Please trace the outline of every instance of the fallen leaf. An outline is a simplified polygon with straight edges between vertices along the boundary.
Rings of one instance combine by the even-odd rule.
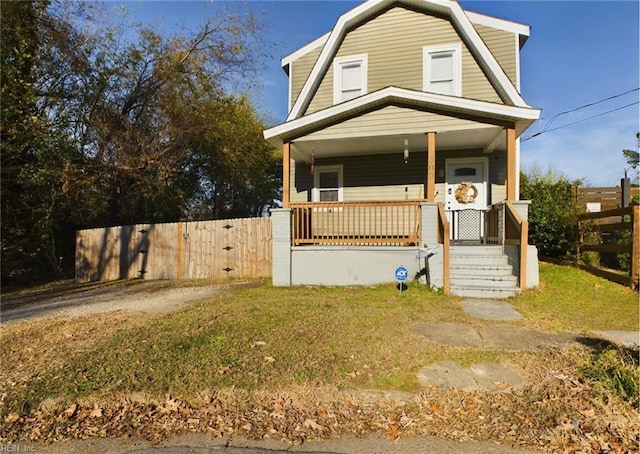
[[[275,362],[275,358],[274,358],[270,356],[265,356],[264,359],[265,362],[271,363]]]
[[[4,419],[5,422],[7,423],[11,423],[15,422],[19,420],[19,415],[16,413],[9,413]]]
[[[434,414],[440,415],[442,414],[442,410],[435,404],[431,404],[431,408]]]
[[[303,424],[306,428],[311,429],[315,431],[322,431],[323,427],[315,422],[317,421],[310,419],[306,419]]]
[[[92,418],[97,418],[102,417],[103,413],[102,409],[97,406],[95,403],[93,408],[89,413],[89,417]]]
[[[72,404],[71,406],[66,409],[63,413],[64,416],[68,418],[71,418],[76,411],[77,407],[77,405],[76,404]]]
[[[579,413],[585,417],[587,418],[591,418],[595,416],[595,411],[594,409],[590,409],[588,410],[579,410]]]
[[[400,438],[401,433],[402,433],[398,426],[394,424],[389,427],[389,429],[387,433],[387,439],[391,441],[395,441]]]

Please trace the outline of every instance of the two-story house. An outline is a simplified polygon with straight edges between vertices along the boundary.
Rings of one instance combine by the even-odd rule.
[[[264,131],[265,138],[283,151],[283,207],[272,212],[274,231],[273,285],[366,285],[394,281],[394,270],[402,264],[412,276],[423,276],[429,284],[458,295],[509,296],[521,288],[537,285],[537,252],[527,244],[527,203],[519,201],[519,137],[539,116],[539,111],[526,103],[520,93],[520,50],[529,36],[528,26],[463,10],[456,0],[369,0],[342,15],[331,31],[282,59],[282,66],[289,78],[289,113],[285,122]]]

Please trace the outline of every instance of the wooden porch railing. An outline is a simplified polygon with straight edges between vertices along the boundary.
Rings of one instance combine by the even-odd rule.
[[[519,285],[522,290],[526,290],[527,280],[527,274],[526,276],[527,266],[528,238],[528,220],[523,220],[513,205],[510,201],[505,201],[504,240],[505,244],[510,244],[519,246],[520,253],[519,262]]]
[[[438,242],[443,245],[443,290],[445,295],[450,295],[450,268],[449,264],[450,252],[450,230],[449,223],[447,219],[443,204],[438,202]]]
[[[406,200],[402,201],[325,202],[291,203],[292,217],[292,244],[296,246],[308,244],[325,245],[400,245],[407,246],[419,244],[421,232],[421,217],[420,200]]]

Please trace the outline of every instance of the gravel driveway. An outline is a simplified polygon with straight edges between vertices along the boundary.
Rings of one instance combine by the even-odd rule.
[[[62,315],[70,317],[77,317],[120,310],[136,311],[147,313],[161,313],[170,312],[192,303],[215,296],[230,288],[255,285],[253,283],[241,282],[226,284],[172,288],[167,281],[142,281],[136,282],[124,281],[120,283],[115,283],[102,286],[90,287],[84,290],[50,294],[45,292],[40,296],[18,297],[4,298],[0,307],[0,315],[2,323],[55,315]]]

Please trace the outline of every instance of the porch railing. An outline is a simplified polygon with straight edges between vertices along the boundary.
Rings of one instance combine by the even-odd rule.
[[[406,200],[400,201],[324,202],[291,203],[292,217],[292,245],[314,244],[319,245],[400,245],[407,246],[419,244],[421,232],[421,217],[420,200]]]
[[[443,244],[443,290],[445,295],[449,295],[450,291],[450,268],[449,264],[450,256],[450,229],[449,222],[442,203],[438,203],[438,242]]]
[[[527,277],[526,273],[527,269],[528,235],[528,220],[523,220],[513,205],[510,201],[505,201],[504,233],[504,243],[519,246],[519,285],[522,290],[526,289],[526,283]]]

